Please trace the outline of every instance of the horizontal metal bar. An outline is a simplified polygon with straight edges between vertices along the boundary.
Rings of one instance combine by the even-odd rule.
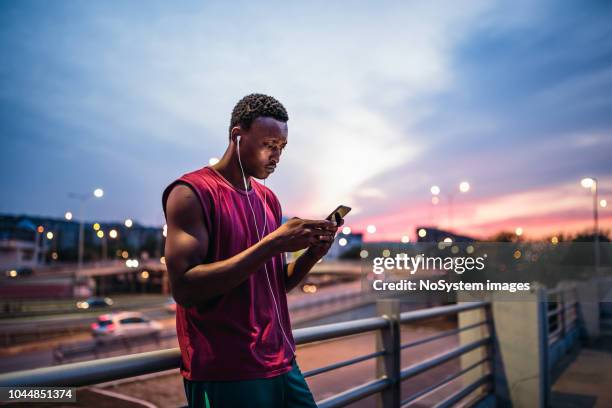
[[[328,398],[317,403],[318,408],[330,408],[343,407],[386,389],[391,385],[392,381],[384,376],[383,378],[371,381],[345,391]]]
[[[435,408],[443,408],[452,407],[479,387],[487,383],[492,381],[492,374],[487,374],[466,387],[454,393],[435,406]]]
[[[171,369],[179,367],[181,355],[178,348],[135,354],[67,364],[57,366],[13,372],[0,375],[0,386],[82,386],[89,385]],[[387,319],[380,317],[370,318],[293,330],[294,335],[297,345],[319,340],[330,339],[387,327],[390,323]]]
[[[400,323],[409,323],[452,314],[457,314],[466,311],[490,306],[490,302],[486,301],[479,301],[477,302],[468,302],[454,305],[442,306],[406,312],[400,314]]]
[[[562,330],[561,326],[559,325],[554,331],[550,332],[548,336],[549,338],[554,337],[554,336],[559,334]]]
[[[381,317],[372,317],[350,321],[310,327],[293,330],[293,334],[296,344],[302,344],[346,336],[380,329],[389,326],[389,320]]]
[[[76,387],[96,384],[117,379],[136,376],[179,367],[181,355],[179,348],[169,349],[107,358],[98,360],[81,362],[29,370],[18,371],[0,375],[0,386],[4,387],[29,386],[64,386]]]
[[[444,378],[440,381],[417,392],[401,402],[400,405],[403,406],[408,404],[420,398],[425,395],[430,393],[448,383],[458,377],[466,373],[476,367],[492,359],[488,357],[485,357],[479,361],[455,373]]]
[[[489,320],[485,320],[483,321],[456,329],[448,330],[436,335],[417,340],[412,342],[406,343],[400,346],[401,349],[412,347],[426,343],[458,333],[462,331],[468,330],[492,322]]]
[[[448,361],[472,350],[485,345],[491,341],[491,337],[489,336],[476,341],[456,348],[441,355],[435,356],[427,360],[418,363],[405,369],[401,370],[400,379],[402,381],[419,374],[432,368],[442,364]]]
[[[383,350],[372,353],[366,355],[336,363],[319,368],[302,373],[305,378],[316,375],[333,370],[355,364],[372,358],[384,355],[386,351]]]

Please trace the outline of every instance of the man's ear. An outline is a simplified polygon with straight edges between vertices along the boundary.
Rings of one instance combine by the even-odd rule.
[[[230,136],[230,140],[235,144],[237,144],[237,137],[238,135],[242,135],[242,130],[240,126],[235,126],[231,129]],[[241,141],[243,141],[243,138],[241,138]]]

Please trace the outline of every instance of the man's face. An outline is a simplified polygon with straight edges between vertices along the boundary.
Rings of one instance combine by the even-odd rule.
[[[280,157],[287,142],[288,129],[286,123],[277,120],[269,117],[259,117],[253,121],[249,130],[241,132],[242,137],[240,143],[241,160],[250,175],[259,179],[265,179],[271,174],[280,161]]]

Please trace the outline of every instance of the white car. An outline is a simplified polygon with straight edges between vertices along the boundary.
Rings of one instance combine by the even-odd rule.
[[[99,316],[97,322],[91,324],[92,333],[95,337],[104,338],[143,336],[149,334],[158,336],[162,329],[162,325],[158,321],[146,319],[140,312],[120,312],[118,313],[107,314]]]

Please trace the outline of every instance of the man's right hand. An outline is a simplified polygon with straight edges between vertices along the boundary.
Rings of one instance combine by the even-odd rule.
[[[282,252],[294,252],[322,242],[328,242],[333,240],[338,227],[333,222],[328,220],[310,220],[294,217],[266,236],[266,238],[271,240],[274,244],[277,251]]]

